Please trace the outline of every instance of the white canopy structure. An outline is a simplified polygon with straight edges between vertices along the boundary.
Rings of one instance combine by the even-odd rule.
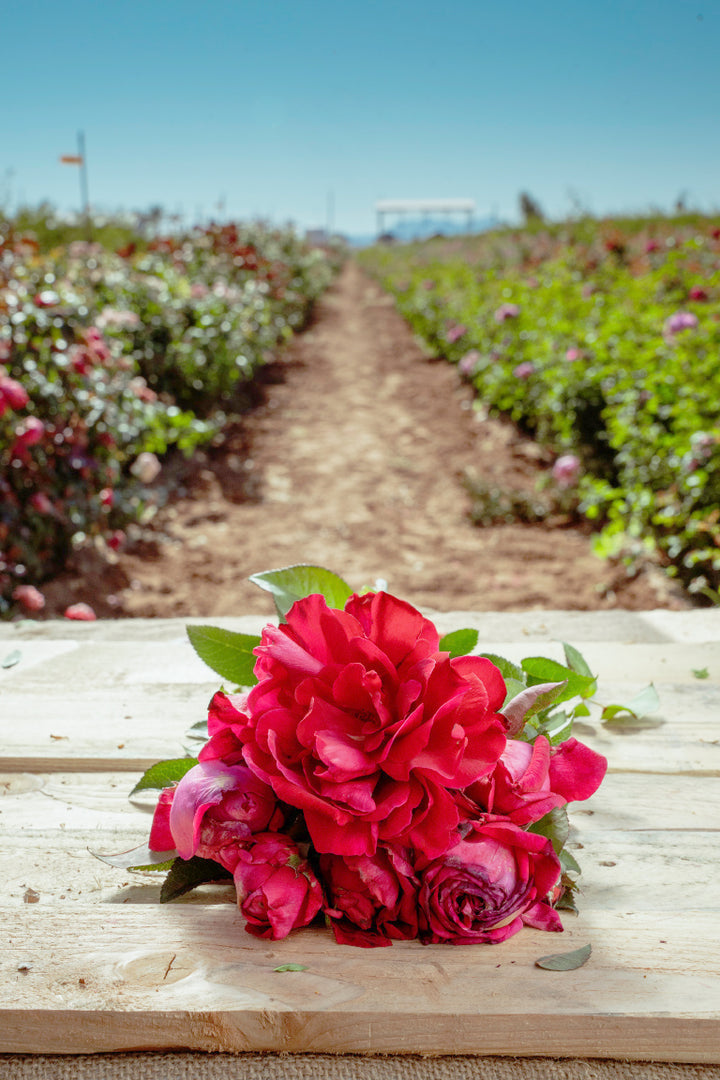
[[[475,200],[462,198],[444,199],[432,198],[430,199],[387,199],[376,201],[375,206],[377,218],[377,231],[380,236],[385,230],[385,215],[390,214],[408,215],[461,214],[466,215],[467,225],[469,230],[476,208]]]

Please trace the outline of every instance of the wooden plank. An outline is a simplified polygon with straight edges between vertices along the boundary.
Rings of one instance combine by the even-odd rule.
[[[717,928],[716,914],[703,911],[629,914],[592,910],[567,919],[563,938],[527,929],[503,946],[424,947],[415,942],[398,943],[390,949],[360,950],[331,943],[328,930],[305,930],[279,943],[259,941],[244,933],[240,917],[231,907],[152,906],[86,907],[67,920],[39,904],[13,914],[9,950],[0,965],[0,1052],[76,1053],[135,1048],[322,1052],[531,1054],[699,1061],[720,1061],[720,963],[707,947]],[[583,968],[569,972],[542,972],[533,962],[547,952],[577,947],[590,941],[594,954]],[[277,973],[275,967],[291,962],[305,965],[303,972]]]

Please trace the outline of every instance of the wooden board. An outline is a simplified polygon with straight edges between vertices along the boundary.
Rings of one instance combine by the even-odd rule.
[[[660,692],[660,712],[643,723],[613,727],[592,716],[578,735],[608,756],[611,771],[598,794],[572,811],[571,846],[583,869],[579,916],[564,914],[565,933],[556,936],[527,929],[501,946],[454,947],[399,943],[388,949],[363,950],[337,946],[328,930],[305,930],[277,943],[257,941],[245,932],[229,885],[206,886],[169,906],[158,905],[158,877],[114,869],[95,859],[89,851],[117,852],[146,841],[152,800],[126,798],[141,769],[159,758],[182,753],[183,732],[201,716],[217,682],[185,646],[182,622],[92,624],[63,637],[62,626],[0,627],[0,657],[17,648],[23,658],[0,673],[0,875],[0,927],[6,947],[0,954],[0,1053],[73,1053],[139,1049],[570,1056],[720,1063],[720,901],[720,642],[702,638],[682,612],[680,641],[672,642],[672,612],[658,622],[648,617],[648,641],[641,640],[642,616],[617,621],[617,639],[607,640],[607,620],[584,641],[566,634],[590,659],[608,700],[627,700],[652,679]],[[534,966],[538,956],[588,943],[593,947],[589,963],[574,972],[547,972]],[[497,651],[509,656],[562,655],[559,645],[506,636]],[[286,963],[303,964],[305,971],[277,972]],[[472,625],[472,619],[454,616],[454,625]],[[543,613],[532,613],[533,627],[542,625]],[[692,674],[707,666],[707,680]]]

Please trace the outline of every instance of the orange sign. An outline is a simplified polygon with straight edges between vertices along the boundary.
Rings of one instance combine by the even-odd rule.
[[[83,157],[79,155],[62,155],[60,158],[60,163],[78,165],[83,165]]]

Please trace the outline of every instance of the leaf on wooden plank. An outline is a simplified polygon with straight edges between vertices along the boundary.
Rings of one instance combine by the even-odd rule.
[[[16,665],[21,659],[22,655],[20,651],[16,649],[6,655],[0,662],[0,667],[4,669],[8,669]]]
[[[709,676],[709,672],[707,667],[697,669],[692,669],[692,673],[695,678],[700,679],[707,679]]]
[[[298,972],[307,970],[307,966],[305,965],[294,963],[288,963],[275,967],[272,971],[280,973],[287,972]]]
[[[223,678],[238,686],[253,686],[257,681],[254,671],[256,658],[252,650],[260,644],[260,636],[239,633],[217,627],[202,625],[186,625],[186,633],[196,653],[209,667]]]
[[[319,594],[324,597],[329,607],[342,609],[352,592],[350,586],[336,574],[322,567],[300,564],[251,575],[248,580],[272,594],[280,620],[284,620],[292,605],[298,600],[313,594]]]
[[[218,863],[213,860],[203,859],[194,855],[189,861],[176,857],[161,888],[160,897],[160,903],[167,903],[178,898],[202,884],[221,880],[232,879],[232,874]]]
[[[594,679],[595,677],[581,653],[573,646],[568,643],[563,642],[563,648],[567,666],[580,675]]]
[[[197,763],[197,759],[192,757],[177,758],[159,762],[149,768],[133,788],[129,797],[142,790],[153,789],[158,790],[168,787],[179,780]]]
[[[651,683],[636,695],[631,701],[624,705],[616,704],[606,706],[602,711],[601,718],[602,722],[610,722],[624,719],[628,716],[637,720],[654,712],[659,708],[659,699],[655,686]]]
[[[174,861],[177,853],[174,849],[158,852],[152,851],[145,845],[140,846],[114,855],[106,855],[87,849],[94,857],[116,868],[135,870],[161,870],[168,869]]]
[[[587,944],[574,950],[564,953],[549,954],[540,958],[535,961],[535,966],[546,970],[557,971],[563,971],[574,970],[584,965],[590,957],[592,949],[591,944]]]
[[[463,656],[470,654],[477,644],[479,636],[479,632],[476,629],[466,628],[457,630],[444,635],[441,639],[439,645],[440,652],[449,652],[451,659]]]
[[[525,720],[539,712],[557,700],[566,685],[565,681],[557,683],[541,683],[524,689],[510,701],[502,706],[501,713],[508,722],[508,736],[513,739],[517,733],[521,731]]]

